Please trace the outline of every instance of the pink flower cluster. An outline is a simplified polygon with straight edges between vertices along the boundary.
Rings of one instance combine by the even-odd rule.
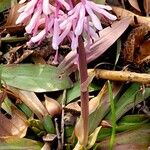
[[[100,20],[101,17],[111,20],[116,20],[116,16],[115,16],[111,14],[106,10],[111,10],[111,6],[97,4],[91,1],[87,0],[80,0],[82,1],[74,5],[75,1],[69,0],[58,0],[54,1],[46,0],[21,0],[20,3],[26,3],[19,10],[20,14],[16,22],[16,24],[27,22],[29,22],[28,23],[26,27],[26,32],[32,35],[32,37],[28,43],[29,44],[33,43],[37,43],[39,44],[43,39],[47,37],[51,37],[52,39],[52,47],[56,50],[58,50],[59,46],[63,41],[66,37],[67,38],[71,41],[71,47],[73,50],[77,49],[78,45],[78,38],[81,33],[84,33],[85,37],[88,38],[89,43],[98,38],[97,30],[102,30],[102,26]],[[42,29],[39,27],[43,26],[43,28]]]

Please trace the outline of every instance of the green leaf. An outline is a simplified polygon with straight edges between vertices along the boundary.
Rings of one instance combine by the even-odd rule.
[[[7,9],[10,8],[11,4],[11,0],[0,0],[0,12],[2,12]]]
[[[30,118],[31,117],[33,113],[29,107],[23,103],[21,103],[17,104],[17,105],[28,118]]]
[[[140,127],[141,128],[137,128],[134,130],[130,131],[117,134],[116,135],[116,142],[113,144],[115,145],[114,149],[123,150],[130,149],[135,150],[139,149],[137,150],[147,150],[149,145],[150,137],[150,124],[147,124]],[[108,146],[108,144],[110,140],[110,138],[108,138],[104,140],[98,144],[98,148],[96,149],[100,149],[103,150],[109,149]]]
[[[79,82],[78,82],[74,84],[73,88],[69,89],[67,93],[67,97],[66,100],[67,98],[67,103],[69,103],[75,99],[76,98],[80,97],[80,86]],[[89,92],[91,92],[96,91],[100,89],[100,87],[93,83],[92,82],[89,86]]]
[[[115,141],[115,137],[116,127],[116,116],[115,107],[113,95],[112,88],[110,81],[108,81],[108,84],[109,98],[111,106],[111,114],[112,128],[112,132],[110,141],[109,145],[109,149],[112,150],[113,149],[113,145]]]
[[[146,88],[145,91],[144,95],[141,95],[143,94],[139,91],[140,87],[140,84],[134,83],[123,93],[123,94],[117,102],[115,106],[116,106],[116,120],[120,119],[121,117],[122,116],[128,111],[132,108],[133,108],[139,103],[145,100],[150,96],[150,88]],[[106,119],[111,120],[111,112],[107,115]]]
[[[12,104],[10,100],[8,98],[7,96],[1,106],[1,108],[5,110],[9,115],[12,115],[12,109],[11,108]]]
[[[55,132],[55,130],[53,122],[51,116],[48,115],[44,118],[43,123],[44,127],[47,132],[50,133],[54,134]]]
[[[1,65],[0,68],[2,68],[2,78],[7,85],[21,89],[29,91],[38,92],[56,91],[61,90],[68,88],[70,88],[72,84],[70,79],[65,73],[61,74],[60,75],[60,71],[57,67],[46,65],[40,65],[26,64],[22,64],[20,65]]]
[[[24,150],[22,149],[27,150],[41,150],[42,146],[42,142],[41,144],[40,142],[29,139],[23,138],[18,138],[11,136],[13,137],[6,138],[0,142],[0,149],[2,150],[6,149],[4,150]]]

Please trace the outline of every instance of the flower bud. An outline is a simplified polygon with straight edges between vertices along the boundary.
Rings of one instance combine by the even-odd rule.
[[[47,95],[44,95],[45,99],[45,106],[48,112],[52,117],[57,115],[61,114],[62,109],[60,104],[55,100],[46,96]]]

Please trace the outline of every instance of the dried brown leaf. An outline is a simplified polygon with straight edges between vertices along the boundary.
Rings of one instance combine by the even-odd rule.
[[[150,1],[148,0],[144,0],[144,5],[145,11],[147,15],[148,17],[150,13]]]
[[[4,114],[0,113],[0,137],[5,136],[11,136],[24,137],[26,134],[28,126],[27,121],[27,120],[24,114],[15,107],[13,105],[12,110],[12,118],[10,119],[7,118]]]
[[[125,19],[123,18],[130,17],[131,19],[131,23],[130,24],[134,25],[135,24],[135,20],[134,20],[136,16],[136,18],[139,24],[145,24],[150,27],[150,17],[145,17],[137,15],[132,12],[122,8],[118,7],[112,6],[113,10],[118,18],[121,19]]]
[[[48,114],[47,110],[46,109],[38,98],[34,92],[31,92],[17,89],[12,87],[8,87],[9,91],[10,91],[18,98],[26,104],[33,112],[34,113],[36,114],[39,119],[41,119]]]
[[[138,2],[137,0],[128,0],[132,7],[134,7],[136,10],[141,11],[139,7]]]
[[[144,24],[132,30],[127,39],[125,43],[124,42],[124,47],[122,52],[123,56],[125,62],[133,62],[137,64],[141,64],[141,61],[150,54],[149,51],[149,47],[148,49],[149,44],[148,44],[149,42],[148,41],[144,43],[144,39],[146,35],[150,32],[150,26],[148,26]]]

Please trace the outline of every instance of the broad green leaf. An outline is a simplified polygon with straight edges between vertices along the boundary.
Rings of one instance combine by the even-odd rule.
[[[118,125],[127,125],[140,124],[147,123],[149,121],[149,117],[147,115],[143,114],[137,114],[133,115],[129,115],[123,117],[123,119],[122,117],[118,123]]]
[[[129,131],[134,130],[135,130],[144,126],[146,124],[143,122],[139,123],[133,123],[127,124],[127,123],[123,125],[116,126],[116,133],[120,133]],[[113,128],[102,128],[99,133],[97,139],[97,141],[101,141],[105,139],[107,137],[111,137],[112,129]]]
[[[144,125],[140,128],[136,128],[136,129],[131,131],[125,132],[118,134],[116,134],[116,142],[114,144],[114,149],[117,150],[122,150],[131,149],[132,146],[132,150],[147,150],[149,146],[150,138],[150,124],[145,124],[147,125]],[[99,143],[97,148],[103,150],[109,149],[108,146],[108,144],[110,140],[110,138],[108,138]]]
[[[43,144],[40,142],[29,139],[23,138],[18,138],[11,136],[13,137],[9,137],[4,139],[0,139],[1,140],[2,140],[0,143],[0,149],[3,150],[41,150]]]
[[[80,97],[80,86],[79,82],[78,82],[74,84],[73,88],[69,89],[67,93],[67,97],[66,100],[67,98],[67,103],[68,103],[72,101],[76,98]],[[91,83],[89,86],[89,92],[91,92],[96,91],[100,89],[99,86],[95,85],[97,84]]]
[[[11,0],[0,0],[0,12],[4,12],[3,11],[8,9],[9,7],[10,9],[11,4]]]
[[[46,65],[40,65],[26,64],[22,64],[20,65],[1,65],[0,68],[2,68],[2,78],[7,85],[21,89],[36,92],[40,92],[55,91],[62,90],[68,88],[70,88],[72,84],[70,79],[65,73],[61,74],[60,75],[60,71],[57,67]]]
[[[139,91],[140,87],[140,84],[134,83],[123,93],[123,94],[118,101],[115,106],[116,106],[116,120],[120,119],[122,115],[123,115],[132,108],[133,108],[139,103],[145,100],[150,96],[150,88],[146,88],[144,94],[143,94]],[[106,118],[109,120],[112,120],[110,119],[111,117],[111,111],[107,116]]]

